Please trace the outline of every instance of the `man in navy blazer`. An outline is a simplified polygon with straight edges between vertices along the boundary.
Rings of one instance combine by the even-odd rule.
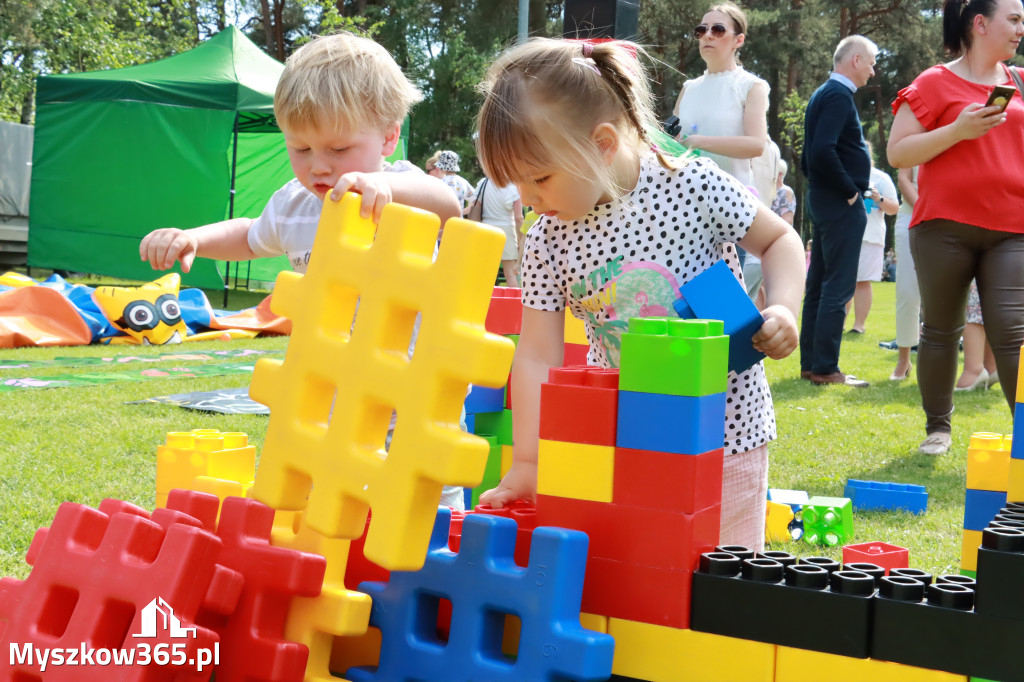
[[[834,69],[829,79],[814,92],[806,108],[804,126],[804,145],[801,163],[803,173],[808,179],[807,205],[813,226],[811,257],[807,275],[800,338],[801,377],[818,384],[843,384],[865,388],[869,383],[842,372],[839,367],[839,356],[845,318],[845,305],[854,295],[860,248],[866,225],[866,213],[862,195],[868,189],[871,164],[854,98],[854,92],[872,78],[878,47],[864,36],[850,36],[839,42],[834,55]]]

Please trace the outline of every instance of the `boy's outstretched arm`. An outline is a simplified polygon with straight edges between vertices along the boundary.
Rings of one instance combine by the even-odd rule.
[[[512,369],[513,402],[515,406],[513,428],[514,444],[513,463],[498,487],[482,494],[479,501],[494,508],[501,508],[519,499],[532,501],[536,498],[539,433],[540,396],[541,384],[547,381],[549,368],[561,366],[563,361],[565,312],[542,311],[524,307],[521,332]]]
[[[339,201],[346,191],[354,191],[364,195],[360,214],[365,218],[372,217],[375,222],[379,222],[382,210],[387,203],[394,202],[428,211],[438,215],[443,226],[449,218],[462,216],[459,203],[453,191],[441,180],[425,174],[412,172],[384,172],[362,173],[355,172],[341,175],[330,198]]]
[[[799,341],[798,335],[797,316],[804,292],[805,276],[805,262],[802,244],[795,230],[763,204],[759,204],[757,214],[745,237],[740,241],[740,245],[760,258],[766,291],[766,307],[762,312],[765,322],[752,339],[754,348],[774,359],[784,359],[796,349]]]
[[[148,261],[154,270],[165,270],[170,268],[180,260],[182,271],[186,273],[190,271],[193,262],[196,257],[202,257],[228,261],[249,260],[256,257],[248,243],[247,235],[253,220],[248,218],[236,218],[185,230],[174,228],[164,228],[153,231],[145,236],[140,244],[140,256],[142,261]]]

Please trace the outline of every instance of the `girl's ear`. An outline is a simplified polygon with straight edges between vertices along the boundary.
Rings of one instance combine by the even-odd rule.
[[[745,41],[745,34],[741,33],[736,35],[736,44],[735,49],[738,50],[741,48]]]
[[[385,130],[385,135],[384,144],[382,148],[382,156],[386,157],[391,155],[395,150],[400,140],[401,128],[401,123],[396,123],[391,130]]]
[[[597,125],[592,133],[591,138],[598,148],[601,155],[607,163],[611,163],[618,149],[620,142],[620,138],[619,133],[615,126],[610,123],[605,122]]]

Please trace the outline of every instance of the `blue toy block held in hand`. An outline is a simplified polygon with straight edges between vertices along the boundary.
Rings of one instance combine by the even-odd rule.
[[[611,636],[581,628],[579,619],[588,540],[584,532],[559,528],[536,528],[532,538],[528,567],[518,567],[513,560],[518,528],[514,519],[471,513],[464,519],[459,553],[448,550],[450,509],[440,508],[423,569],[414,572],[392,571],[388,583],[363,582],[359,588],[372,596],[371,624],[383,633],[378,668],[352,668],[344,675],[354,682],[459,682],[475,680],[494,682],[550,682],[561,681],[598,682],[611,676],[614,640]],[[502,651],[504,625],[508,614],[518,617],[521,625],[517,657],[506,656]],[[438,634],[438,604],[442,598],[451,602],[451,621],[447,643]]]
[[[732,273],[725,261],[721,260],[680,287],[682,297],[673,304],[678,315],[683,318],[714,319],[723,321],[725,334],[730,335],[729,352],[729,371],[740,373],[765,358],[765,354],[754,349],[752,338],[764,323],[763,318],[736,277]]]

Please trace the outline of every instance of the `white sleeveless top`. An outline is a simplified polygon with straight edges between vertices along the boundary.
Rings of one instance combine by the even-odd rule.
[[[715,73],[706,73],[698,78],[685,81],[683,94],[677,105],[676,113],[680,120],[682,133],[715,136],[744,136],[743,122],[745,103],[749,92],[754,83],[761,82],[768,89],[767,82],[740,67],[734,70]],[[731,158],[701,150],[701,155],[714,161],[720,168],[734,177],[746,186],[753,186],[752,160]]]

